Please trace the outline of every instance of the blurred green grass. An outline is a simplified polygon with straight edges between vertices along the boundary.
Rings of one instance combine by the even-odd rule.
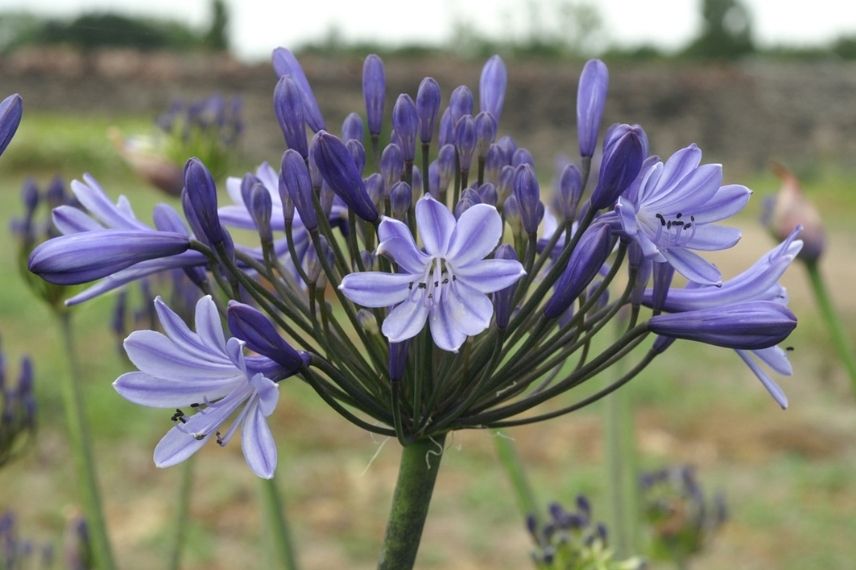
[[[796,267],[785,277],[801,324],[791,339],[795,376],[782,382],[792,401],[791,409],[782,413],[732,352],[683,342],[676,345],[627,388],[635,404],[641,466],[651,469],[669,463],[696,463],[706,486],[726,492],[733,516],[725,532],[696,566],[701,569],[761,569],[850,568],[856,551],[852,538],[856,533],[856,404],[808,295],[801,267]],[[279,475],[306,568],[371,568],[382,533],[398,459],[397,443],[370,437],[337,417],[306,387],[294,382],[284,385],[274,424],[281,455]],[[126,367],[108,325],[113,301],[108,295],[75,309],[78,344],[86,372],[84,397],[97,442],[96,450],[113,538],[124,568],[158,568],[164,560],[179,473],[154,469],[150,459],[154,444],[170,425],[167,414],[134,406],[119,398],[109,385]],[[47,309],[34,300],[15,273],[15,242],[10,236],[0,247],[0,261],[7,277],[0,295],[0,332],[10,367],[25,351],[35,357],[41,428],[37,446],[25,458],[0,473],[0,506],[17,510],[26,533],[40,537],[57,536],[74,507],[75,488],[67,451],[56,379],[66,371],[58,336]],[[498,467],[488,432],[456,432],[447,451],[420,557],[423,568],[526,568],[529,544],[503,472]],[[94,174],[113,197],[126,194],[146,221],[155,202],[170,200],[138,182],[121,162],[105,134],[114,124],[124,131],[150,127],[147,117],[81,117],[27,113],[19,134],[0,163],[0,207],[5,225],[21,211],[19,195],[22,182],[30,174],[42,183],[58,172],[66,181],[87,171]],[[206,449],[199,456],[186,568],[264,568],[255,481],[244,465],[237,445],[224,450]],[[541,499],[571,502],[577,493],[589,493],[602,517],[606,515],[605,479],[600,440],[600,405],[579,413],[543,424],[510,430],[529,466]],[[850,220],[856,212],[850,173],[839,167],[816,167],[802,173],[806,192],[824,213],[830,232],[830,251],[825,263],[850,333],[856,339],[856,304],[847,293],[856,272],[849,261],[856,240]],[[734,273],[772,245],[757,225],[762,197],[779,187],[774,177],[761,172],[745,181],[756,193],[739,222],[747,234],[735,253],[719,257],[726,274]]]

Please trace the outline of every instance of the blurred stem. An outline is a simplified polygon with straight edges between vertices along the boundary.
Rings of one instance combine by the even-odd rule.
[[[408,570],[413,568],[418,550],[436,479],[440,466],[446,434],[417,440],[402,448],[398,478],[392,501],[392,505],[378,567],[379,570]]]
[[[88,529],[96,570],[112,570],[116,568],[106,527],[92,452],[88,425],[85,415],[81,390],[81,375],[73,338],[70,312],[62,310],[55,313],[59,323],[70,374],[62,375],[62,397],[65,410],[70,447],[80,486],[82,505]]]
[[[181,563],[181,556],[185,543],[187,531],[193,480],[193,472],[194,458],[192,457],[183,462],[181,469],[181,478],[178,496],[174,534],[174,539],[170,556],[170,570],[179,570]]]
[[[615,552],[618,559],[625,559],[636,553],[638,502],[636,480],[636,459],[634,421],[629,393],[626,388],[617,390],[605,398],[604,429],[606,448],[606,463],[612,523],[611,527]],[[616,373],[620,378],[625,372],[625,360],[620,360],[616,365]]]
[[[297,570],[298,567],[294,545],[285,513],[285,508],[275,478],[261,480],[261,486],[262,508],[267,529],[271,536],[274,560],[274,567],[286,570]]]
[[[500,431],[496,431],[493,438],[499,459],[507,474],[511,483],[519,509],[524,518],[533,517],[536,521],[540,520],[540,512],[534,492],[527,478],[524,466],[517,451],[514,441]]]
[[[827,324],[836,348],[849,376],[855,394],[856,396],[856,361],[848,338],[842,323],[829,294],[824,280],[820,272],[819,264],[815,261],[805,263],[807,269],[813,293],[819,306],[823,318]]]

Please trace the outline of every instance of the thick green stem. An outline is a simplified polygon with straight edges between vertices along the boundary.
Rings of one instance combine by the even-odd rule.
[[[297,570],[298,566],[294,545],[285,513],[285,509],[275,479],[261,480],[261,498],[265,527],[270,536],[270,540],[273,552],[274,567],[284,570]]]
[[[524,466],[520,458],[513,440],[499,431],[495,431],[493,438],[500,461],[508,476],[515,494],[518,506],[523,517],[533,517],[536,521],[540,519],[540,511],[536,497],[527,477]]]
[[[68,375],[62,375],[62,394],[66,417],[70,447],[80,488],[82,504],[87,524],[96,570],[112,570],[116,568],[106,527],[92,452],[88,425],[85,415],[80,385],[81,375],[73,340],[70,313],[60,311],[57,315],[70,370]]]
[[[408,570],[413,568],[421,538],[442,456],[445,434],[415,441],[402,449],[399,472],[379,563],[378,570]]]
[[[181,479],[176,507],[175,526],[173,537],[174,540],[171,549],[169,570],[178,570],[181,566],[181,556],[184,548],[187,532],[192,489],[193,483],[193,474],[194,458],[192,457],[185,461],[181,467]]]
[[[828,292],[817,262],[807,262],[806,266],[813,292],[823,317],[827,325],[840,358],[845,367],[850,379],[855,395],[856,393],[856,361],[851,345],[837,311]]]

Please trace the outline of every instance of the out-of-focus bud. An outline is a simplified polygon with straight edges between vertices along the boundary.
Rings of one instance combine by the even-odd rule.
[[[454,130],[454,125],[452,121],[452,114],[450,108],[446,108],[441,117],[438,136],[438,143],[441,147],[450,144],[454,144],[455,133]]]
[[[500,121],[503,109],[505,94],[507,83],[507,73],[505,65],[501,57],[497,55],[493,55],[485,64],[480,77],[479,90],[479,103],[481,111],[491,113],[495,119],[497,123]]]
[[[500,174],[499,181],[497,185],[498,205],[503,208],[507,200],[512,194],[515,175],[515,167],[508,165],[502,167]]]
[[[495,140],[497,132],[497,120],[492,114],[483,111],[476,116],[475,120],[475,124],[477,156],[483,160],[486,158],[489,148]]]
[[[506,198],[503,207],[503,215],[511,230],[514,235],[520,235],[523,231],[523,227],[521,219],[520,207],[517,198],[513,193]]]
[[[515,167],[519,166],[522,164],[528,164],[534,168],[535,164],[534,158],[529,150],[525,148],[521,147],[515,150],[512,156],[511,164]]]
[[[362,329],[372,335],[376,335],[379,333],[379,329],[376,317],[374,315],[371,311],[364,309],[359,309],[356,314],[356,319]]]
[[[413,194],[413,203],[414,207],[417,200],[423,187],[423,183],[422,174],[419,168],[413,165],[411,176],[411,187],[416,190]]]
[[[534,171],[530,165],[522,164],[516,168],[513,185],[513,191],[519,205],[522,225],[528,235],[535,235],[538,227],[544,215],[544,207],[540,200],[540,188]]]
[[[293,77],[301,91],[306,122],[315,133],[324,129],[324,120],[314,94],[303,70],[295,56],[287,49],[281,47],[274,50],[272,60],[273,66],[278,77],[289,75]]]
[[[580,77],[577,99],[577,124],[580,155],[589,158],[593,156],[597,144],[597,140],[608,89],[608,71],[606,65],[601,60],[593,59],[588,61],[584,67]]]
[[[405,161],[413,161],[415,154],[415,142],[417,133],[419,129],[420,121],[416,105],[410,96],[406,94],[400,94],[393,108],[392,121],[395,132],[397,134],[402,153]]]
[[[23,100],[19,94],[13,94],[6,97],[0,104],[0,155],[2,155],[13,137],[20,123],[23,111]]]
[[[437,162],[440,175],[440,189],[441,193],[447,189],[454,179],[456,166],[456,148],[450,144],[441,147],[438,152]]]
[[[504,152],[506,157],[505,160],[507,164],[511,164],[512,157],[517,149],[516,143],[512,137],[508,135],[506,135],[499,138],[496,143]]]
[[[454,214],[456,218],[460,218],[461,214],[474,205],[482,203],[481,199],[477,191],[473,188],[466,188],[462,194],[460,199],[454,208]]]
[[[481,185],[478,189],[478,193],[482,203],[489,204],[493,206],[496,206],[498,198],[497,190],[494,184],[486,183]]]
[[[403,181],[400,181],[393,185],[390,191],[390,204],[393,217],[403,220],[408,210],[412,204],[412,190],[409,184]]]
[[[484,177],[487,182],[498,183],[500,172],[502,167],[508,165],[509,163],[506,159],[504,151],[496,144],[491,144],[489,147],[485,157],[485,173]]]
[[[395,144],[391,143],[385,147],[382,153],[380,163],[380,172],[383,178],[384,186],[387,192],[396,183],[401,180],[404,169],[404,158],[400,148]]]
[[[366,162],[366,152],[362,143],[355,139],[350,139],[346,141],[346,146],[352,157],[358,172],[362,172]]]
[[[782,184],[777,194],[765,203],[765,211],[762,221],[776,239],[783,242],[797,225],[802,225],[802,230],[799,235],[804,244],[797,257],[809,263],[814,263],[821,257],[825,248],[825,232],[821,216],[815,207],[805,196],[795,175],[784,166],[775,162],[772,166],[773,172],[781,179]]]
[[[383,178],[379,173],[374,173],[367,177],[364,181],[367,193],[375,206],[379,211],[383,209],[384,198],[385,196]]]
[[[342,126],[342,136],[345,141],[355,140],[362,143],[364,135],[363,130],[363,123],[361,118],[357,113],[351,112],[344,120]]]
[[[455,129],[455,144],[457,151],[460,171],[465,174],[469,172],[477,141],[476,136],[475,121],[471,115],[463,115],[457,122]]]
[[[645,157],[647,138],[640,126],[621,125],[611,131],[604,141],[604,156],[600,167],[598,181],[591,198],[591,207],[596,210],[612,206],[625,189],[633,182],[639,172]]]
[[[450,97],[449,108],[453,127],[457,125],[458,120],[465,115],[472,115],[473,111],[473,97],[472,93],[468,87],[462,85],[455,88]]]
[[[436,199],[440,200],[440,171],[438,162],[435,160],[430,163],[428,171],[429,193]]]
[[[383,62],[380,57],[375,54],[371,54],[364,59],[362,80],[368,127],[369,133],[376,138],[381,132],[385,95],[385,74]]]
[[[274,92],[274,111],[283,134],[287,147],[296,150],[305,159],[308,155],[308,147],[306,137],[303,98],[297,82],[289,75],[284,75],[279,79]]]
[[[435,124],[435,120],[439,110],[441,99],[441,93],[439,85],[436,80],[430,77],[426,77],[422,81],[419,86],[416,99],[416,105],[419,118],[419,133],[421,142],[424,144],[430,143],[432,139]]]
[[[320,252],[313,247],[308,248],[303,260],[303,268],[307,276],[308,282],[322,289],[326,286],[326,275],[323,270],[323,265],[320,256],[324,255],[324,259],[330,266],[333,262],[333,252],[324,236],[319,236],[319,240]]]
[[[567,164],[563,170],[560,177],[555,200],[556,211],[561,221],[566,222],[571,222],[576,218],[577,210],[581,199],[583,186],[581,174],[578,168],[572,164]]]
[[[258,181],[251,189],[249,209],[250,213],[257,228],[260,238],[262,244],[271,244],[273,240],[271,225],[272,207],[272,200],[269,192],[265,186]]]

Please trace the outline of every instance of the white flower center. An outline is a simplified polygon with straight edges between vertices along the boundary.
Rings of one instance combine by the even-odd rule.
[[[417,280],[410,284],[411,291],[410,300],[414,300],[424,290],[421,301],[429,307],[441,302],[448,285],[456,280],[451,268],[445,258],[434,257],[426,265],[421,279]]]

